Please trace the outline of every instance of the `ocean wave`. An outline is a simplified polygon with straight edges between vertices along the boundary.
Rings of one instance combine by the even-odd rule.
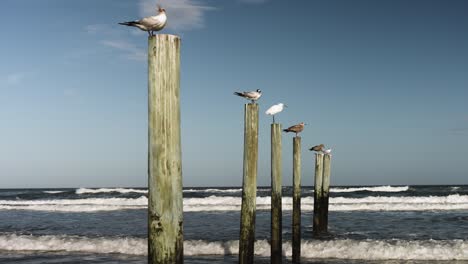
[[[329,211],[415,211],[438,210],[468,210],[468,195],[453,194],[446,196],[408,197],[395,197],[373,196],[357,198],[331,197],[329,201],[330,206]],[[148,200],[144,195],[138,198],[99,198],[77,199],[32,200],[0,200],[0,210],[23,210],[46,211],[81,212],[109,211],[133,209],[142,209],[146,208]],[[217,211],[239,211],[241,207],[241,197],[234,197],[211,196],[203,198],[183,198],[184,212]],[[256,202],[256,206],[257,210],[270,210],[271,204],[271,198],[268,196],[264,197],[257,197]],[[303,211],[308,211],[313,210],[313,197],[310,196],[301,198],[301,207]],[[292,210],[292,197],[283,197],[282,203],[282,207],[284,211]]]
[[[468,260],[468,241],[460,240],[422,240],[418,241],[396,240],[358,240],[343,239],[339,240],[303,240],[301,244],[302,257],[318,259],[326,258],[380,260],[394,259],[417,260]],[[53,235],[37,236],[9,234],[11,235],[0,235],[0,250],[11,251],[42,251],[75,252],[104,253],[102,254],[116,253],[132,255],[147,255],[147,240],[142,238],[126,237],[112,237],[91,238],[79,236]],[[214,255],[234,255],[238,253],[239,241],[217,241],[189,240],[184,242],[184,255],[189,256]],[[268,257],[270,253],[270,243],[266,240],[257,240],[255,244],[255,254],[259,256]],[[289,258],[292,254],[292,247],[290,242],[284,242],[283,247],[283,254]]]
[[[54,194],[63,193],[66,191],[44,191],[44,193],[50,194]]]
[[[340,188],[332,188],[331,187],[330,192],[357,192],[361,191],[380,192],[401,192],[408,191],[409,187],[410,186],[403,186],[399,187],[395,186],[373,186],[371,187],[360,187]]]
[[[183,190],[183,192],[190,193],[197,193],[201,192],[212,193],[238,193],[242,191],[242,188],[234,189],[218,189],[210,188],[208,189],[189,189]]]
[[[106,193],[110,193],[114,192],[123,193],[148,193],[148,191],[146,190],[133,189],[125,188],[100,188],[96,189],[86,188],[80,188],[76,190],[76,194],[87,194]]]
[[[78,199],[67,199],[45,200],[0,200],[0,210],[20,210],[43,211],[72,212],[86,212],[107,211],[111,211],[131,209],[143,209],[147,207],[147,198],[143,196],[142,197],[133,199],[121,198],[100,198]]]

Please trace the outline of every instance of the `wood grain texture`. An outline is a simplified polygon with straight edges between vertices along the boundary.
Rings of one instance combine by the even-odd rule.
[[[320,214],[321,210],[322,189],[323,181],[323,160],[324,154],[320,153],[316,153],[315,156],[315,169],[314,192],[314,200],[313,223],[313,232],[316,237],[320,232],[321,222]]]
[[[275,123],[271,125],[271,264],[278,264],[282,263],[282,137],[281,124]]]
[[[163,34],[149,37],[148,42],[148,123],[149,127],[148,134],[148,186],[149,190],[148,201],[148,264],[154,264],[183,263],[183,214],[182,181],[181,143],[180,124],[180,40],[178,36]]]
[[[255,222],[256,214],[256,203],[257,181],[258,149],[258,117],[259,109],[258,104],[253,103],[245,104],[245,119],[244,142],[243,180],[242,200],[241,211],[241,220],[239,246],[239,264],[249,264],[254,263]]]
[[[293,263],[299,263],[301,254],[301,137],[294,137],[293,140],[293,208],[292,231],[293,235],[292,240],[292,259]]]

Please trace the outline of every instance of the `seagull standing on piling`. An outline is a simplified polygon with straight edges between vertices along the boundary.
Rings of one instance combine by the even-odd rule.
[[[321,152],[323,153],[325,147],[324,144],[319,144],[321,145],[317,145],[309,149],[311,151],[315,151],[320,153]],[[331,152],[331,149],[330,150]]]
[[[273,123],[275,123],[275,114],[279,113],[283,111],[284,107],[286,107],[288,106],[282,103],[280,103],[275,105],[274,105],[269,108],[265,113],[268,115],[271,115],[273,118]]]
[[[234,92],[235,95],[239,96],[252,101],[252,103],[253,103],[261,97],[262,93],[260,89],[255,90],[257,91],[239,92]]]
[[[119,23],[121,25],[136,27],[144,31],[148,32],[149,36],[154,36],[154,31],[159,31],[163,29],[165,27],[167,20],[165,9],[158,5],[158,10],[157,8],[158,14],[154,16],[152,16],[146,17],[139,20]]]
[[[304,127],[306,124],[302,122],[300,123],[295,125],[283,130],[283,131],[287,133],[288,132],[294,132],[298,137],[298,133],[302,132],[304,128]]]

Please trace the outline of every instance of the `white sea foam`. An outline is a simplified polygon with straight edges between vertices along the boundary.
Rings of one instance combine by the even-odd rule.
[[[100,188],[96,189],[84,188],[80,188],[76,190],[76,194],[87,194],[106,193],[110,193],[114,192],[123,193],[146,193],[149,191],[145,190],[134,189],[124,188]]]
[[[194,193],[198,192],[198,193],[202,192],[215,193],[239,193],[243,190],[241,188],[235,189],[218,189],[210,188],[208,189],[189,189],[183,190],[183,192],[190,193]]]
[[[330,191],[333,192],[354,192],[361,191],[380,192],[401,192],[408,191],[409,187],[410,186],[403,186],[399,187],[395,186],[374,186],[370,187],[360,187],[340,188],[331,188]]]
[[[66,191],[44,191],[44,193],[53,194],[62,193]]]
[[[468,241],[458,240],[429,240],[417,241],[395,240],[354,240],[345,239],[341,240],[316,240],[302,241],[302,257],[309,258],[365,259],[372,260],[396,259],[419,260],[468,260]],[[58,235],[36,236],[18,235],[0,235],[0,250],[11,251],[56,251],[102,253],[115,253],[135,255],[147,255],[147,240],[142,238],[125,237],[121,238],[90,238],[86,237]],[[199,240],[184,241],[184,255],[189,256],[212,255],[234,255],[238,253],[238,241],[215,241],[211,242]],[[255,254],[266,257],[270,256],[270,246],[267,240],[258,240],[255,244]],[[283,245],[283,254],[291,258],[291,243],[286,241]]]
[[[446,196],[406,197],[395,197],[373,196],[358,198],[333,197],[329,199],[330,206],[329,211],[414,211],[437,210],[468,210],[468,195],[453,194]],[[146,208],[148,199],[144,196],[137,198],[100,198],[78,199],[31,200],[0,200],[0,210],[24,210],[47,211],[82,212],[109,211],[131,209],[142,209]],[[213,211],[239,211],[241,206],[241,197],[229,197],[212,196],[203,198],[184,198],[184,212]],[[270,210],[271,199],[268,195],[267,197],[257,197],[256,204],[258,210]],[[307,211],[313,210],[313,197],[309,196],[301,199],[301,209]],[[292,210],[292,197],[283,197],[282,204],[283,210]]]
[[[66,199],[44,200],[0,200],[0,210],[21,210],[44,211],[73,212],[85,212],[106,211],[110,211],[130,209],[142,209],[147,207],[147,198],[143,196],[142,197],[133,199],[121,198],[101,198],[79,199]]]

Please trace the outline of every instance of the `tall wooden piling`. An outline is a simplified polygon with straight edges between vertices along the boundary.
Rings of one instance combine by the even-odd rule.
[[[321,208],[320,219],[321,224],[320,233],[324,233],[328,232],[328,218],[329,196],[330,177],[331,167],[331,155],[329,154],[325,154],[323,160],[323,174],[322,191]]]
[[[301,137],[297,136],[293,138],[293,208],[292,231],[292,259],[293,263],[300,263],[301,249]]]
[[[164,35],[149,36],[148,45],[148,122],[149,126],[148,135],[148,186],[149,190],[148,205],[148,264],[176,264],[183,263],[183,212],[181,153],[180,115],[180,38],[176,35]]]
[[[254,260],[255,225],[257,178],[258,148],[258,117],[259,109],[258,104],[253,103],[245,104],[245,118],[244,141],[243,181],[241,213],[240,238],[239,241],[239,264],[252,264]]]
[[[271,126],[271,264],[278,264],[282,263],[282,141],[281,124],[273,123]]]
[[[322,196],[323,174],[323,166],[324,154],[320,153],[316,153],[315,158],[315,169],[314,192],[314,200],[313,223],[313,233],[316,237],[320,234],[321,222],[320,212],[322,211],[321,202]]]

